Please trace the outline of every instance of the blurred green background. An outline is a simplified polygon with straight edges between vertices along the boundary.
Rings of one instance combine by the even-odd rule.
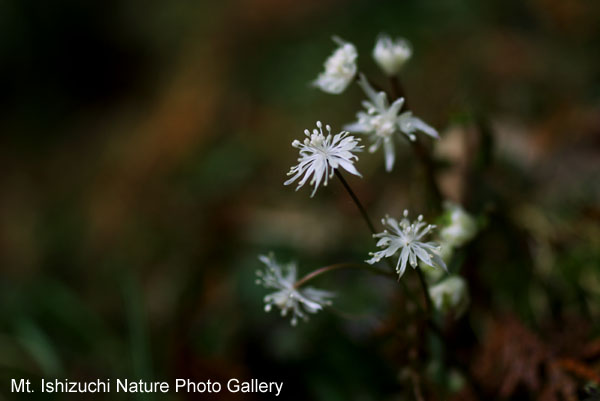
[[[320,190],[312,200],[306,187],[298,192],[281,184],[298,154],[289,144],[319,119],[337,128],[353,120],[363,95],[355,85],[342,96],[329,96],[309,86],[335,45],[329,38],[336,35],[357,44],[360,68],[385,85],[369,54],[380,32],[408,37],[415,51],[402,76],[413,111],[441,132],[439,182],[447,198],[466,203],[475,214],[487,212],[487,228],[471,251],[475,259],[466,267],[474,302],[467,325],[473,330],[462,346],[473,356],[485,338],[486,321],[509,314],[539,333],[556,333],[570,315],[587,324],[592,339],[600,321],[600,164],[600,2],[581,0],[306,1],[278,0],[196,1],[59,1],[1,0],[0,13],[0,399],[19,399],[9,388],[10,378],[124,378],[221,380],[233,377],[284,381],[284,400],[376,400],[415,399],[402,373],[411,332],[388,302],[399,287],[360,273],[337,273],[320,281],[318,286],[338,291],[336,311],[327,311],[294,329],[275,313],[263,313],[264,290],[253,283],[258,254],[274,250],[281,260],[299,259],[301,274],[330,263],[363,260],[373,244],[356,210],[337,181]],[[408,148],[400,150],[395,172],[385,175],[381,154],[363,154],[358,166],[364,177],[348,180],[374,216],[400,213],[406,206],[418,213],[422,199],[419,171]],[[461,140],[487,129],[485,149],[473,155]],[[262,399],[256,395],[221,394],[214,399]],[[171,395],[154,399],[196,399],[207,395]],[[467,178],[461,167],[467,159],[477,171]],[[120,399],[118,394],[99,394],[92,399]],[[398,322],[397,332],[380,328]]]

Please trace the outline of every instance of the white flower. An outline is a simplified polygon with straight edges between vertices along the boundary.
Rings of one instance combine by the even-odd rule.
[[[451,310],[454,312],[454,316],[457,318],[465,312],[469,303],[469,297],[467,285],[464,279],[458,276],[452,276],[429,288],[429,294],[435,308],[443,312]]]
[[[380,251],[369,254],[373,257],[365,262],[372,264],[378,262],[385,257],[391,257],[401,250],[397,263],[396,270],[401,278],[406,268],[407,262],[414,268],[416,268],[419,260],[430,266],[438,266],[446,270],[446,266],[439,254],[440,248],[435,242],[423,242],[424,237],[436,226],[426,224],[423,220],[423,215],[418,216],[417,222],[411,222],[407,219],[409,211],[405,210],[403,219],[399,222],[395,219],[388,216],[381,221],[388,228],[381,233],[372,235],[376,238],[380,238],[377,243],[377,247],[385,248]]]
[[[383,71],[389,76],[397,74],[401,69],[405,63],[412,55],[412,49],[409,43],[405,39],[399,38],[394,41],[387,35],[380,35],[373,50],[373,58]]]
[[[446,217],[449,221],[449,224],[444,226],[440,231],[440,239],[446,244],[453,247],[458,247],[463,245],[472,239],[477,234],[477,224],[474,218],[465,211],[461,206],[449,202],[444,205],[446,212]]]
[[[329,58],[324,62],[325,71],[319,74],[318,78],[313,83],[313,85],[330,94],[339,94],[343,92],[352,81],[357,71],[357,63],[356,65],[357,52],[355,46],[337,37],[332,38],[339,46]]]
[[[264,272],[260,270],[256,272],[257,278],[256,283],[262,285],[266,288],[278,290],[264,297],[266,313],[270,311],[274,305],[281,310],[281,316],[286,316],[291,310],[292,314],[291,325],[296,326],[298,318],[308,320],[307,312],[314,314],[326,306],[332,305],[329,299],[333,297],[333,293],[308,287],[299,289],[294,287],[297,277],[297,270],[294,262],[283,265],[277,263],[272,253],[267,256],[261,254],[258,259],[266,265]]]
[[[321,121],[317,121],[316,125],[318,129],[313,129],[312,134],[307,128],[304,132],[307,137],[303,143],[298,140],[292,141],[292,146],[299,149],[300,156],[298,159],[299,164],[291,168],[287,175],[293,175],[293,177],[286,181],[283,185],[288,185],[297,180],[300,176],[305,175],[299,182],[296,190],[303,186],[312,175],[310,185],[314,185],[314,189],[311,195],[313,197],[322,180],[325,187],[329,178],[333,176],[334,170],[340,167],[352,174],[360,177],[361,176],[354,166],[353,162],[359,158],[351,152],[357,152],[362,150],[363,146],[358,145],[359,139],[352,136],[347,132],[343,131],[332,137],[331,132],[331,127],[326,124],[327,136],[323,134]]]
[[[377,92],[371,86],[365,76],[361,74],[358,82],[369,99],[362,103],[366,110],[357,112],[357,121],[344,127],[347,131],[371,135],[373,143],[369,148],[369,152],[374,153],[383,144],[385,156],[386,171],[391,171],[393,167],[395,159],[394,138],[394,133],[403,133],[412,141],[416,140],[415,132],[420,131],[434,138],[439,138],[437,131],[417,117],[414,117],[410,111],[405,112],[399,115],[400,110],[404,103],[404,98],[396,99],[390,106],[385,92]]]

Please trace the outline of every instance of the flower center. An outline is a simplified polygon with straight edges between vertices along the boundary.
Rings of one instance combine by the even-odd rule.
[[[324,140],[325,138],[321,135],[311,135],[310,141],[310,145],[324,151],[325,150],[323,144],[324,144]]]
[[[340,75],[344,76],[353,73],[352,65],[352,61],[348,54],[343,49],[339,49],[326,63],[326,70],[327,74]]]
[[[371,123],[375,131],[377,136],[384,138],[389,138],[395,131],[395,122],[389,118],[381,115],[378,115],[371,118]]]

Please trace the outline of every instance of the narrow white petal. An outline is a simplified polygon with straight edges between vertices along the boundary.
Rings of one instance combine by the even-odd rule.
[[[357,122],[352,123],[344,125],[344,130],[346,130],[350,132],[363,133],[367,133],[370,131],[370,127],[363,123],[357,121]]]
[[[393,142],[390,140],[386,140],[384,141],[383,142],[384,146],[385,162],[386,171],[390,172],[392,171],[395,160],[395,151]]]
[[[416,117],[412,117],[412,123],[416,130],[420,131],[434,138],[438,139],[439,137],[437,130],[430,126],[420,119]]]

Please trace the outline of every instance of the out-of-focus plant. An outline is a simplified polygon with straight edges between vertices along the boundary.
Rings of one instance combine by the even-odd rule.
[[[367,76],[358,70],[356,46],[335,38],[340,47],[325,61],[325,69],[313,84],[327,93],[338,94],[344,91],[354,77],[368,99],[363,102],[364,110],[358,112],[356,121],[345,126],[345,130],[332,137],[332,128],[317,121],[314,131],[306,130],[304,141],[294,140],[291,145],[299,150],[298,164],[292,167],[288,175],[292,176],[284,185],[298,181],[297,189],[308,183],[313,186],[312,198],[321,184],[325,186],[335,174],[359,210],[380,250],[372,253],[366,262],[372,266],[384,260],[390,270],[387,276],[399,282],[405,294],[420,311],[431,332],[444,344],[442,330],[435,318],[436,314],[451,312],[457,319],[468,309],[468,283],[455,272],[450,277],[445,277],[448,272],[447,263],[451,262],[453,250],[471,240],[477,234],[477,225],[474,218],[458,205],[446,202],[444,206],[434,175],[435,171],[430,148],[415,134],[420,133],[435,140],[439,138],[438,131],[417,117],[409,110],[397,75],[413,53],[406,39],[393,40],[384,35],[378,39],[373,52],[373,58],[389,79],[391,87],[389,92],[375,88]],[[363,204],[342,174],[342,170],[362,178],[356,166],[358,159],[357,153],[363,148],[354,134],[367,135],[372,143],[367,150],[372,153],[383,147],[386,171],[391,173],[396,163],[396,147],[410,143],[428,176],[417,185],[423,185],[430,195],[433,213],[442,213],[431,217],[444,223],[440,230],[436,232],[436,225],[426,223],[422,214],[414,221],[409,220],[409,211],[405,210],[401,220],[387,215],[382,221],[383,230],[377,229]],[[294,263],[284,268],[271,256],[258,257],[267,267],[266,271],[258,271],[257,283],[277,291],[265,296],[265,310],[270,311],[273,305],[280,309],[283,317],[292,312],[291,324],[295,326],[299,318],[307,320],[307,313],[315,313],[332,305],[333,293],[304,286],[309,281],[335,270],[359,266],[371,273],[382,274],[381,268],[360,264],[337,264],[319,268],[298,280]],[[402,280],[408,264],[415,270],[423,291],[424,307]],[[439,237],[439,242],[431,242],[428,237],[434,234]],[[442,272],[432,281],[431,272]],[[427,280],[422,270],[429,271]],[[328,134],[323,133],[324,126]]]
[[[468,321],[472,290],[479,291],[478,270],[486,264],[474,244],[494,214],[479,205],[477,214],[469,212],[462,204],[445,199],[436,178],[440,165],[433,157],[440,136],[437,130],[412,113],[399,74],[412,56],[412,46],[404,39],[380,35],[371,54],[388,82],[387,90],[381,88],[358,67],[358,51],[353,44],[334,37],[339,46],[325,62],[325,71],[313,82],[314,86],[329,94],[341,94],[354,80],[366,96],[354,122],[344,125],[344,130],[333,137],[331,127],[316,121],[317,129],[305,131],[304,141],[294,140],[291,145],[299,150],[298,164],[292,167],[285,185],[297,182],[297,189],[308,183],[313,187],[311,199],[321,184],[325,187],[335,175],[356,206],[373,237],[378,251],[370,253],[365,263],[338,263],[319,267],[298,280],[295,263],[285,268],[276,263],[273,256],[259,258],[267,265],[267,270],[258,272],[258,283],[276,291],[264,297],[267,312],[276,305],[284,316],[291,312],[291,323],[295,327],[299,318],[307,321],[307,315],[332,308],[334,292],[307,287],[307,283],[323,275],[343,269],[359,269],[397,281],[407,317],[429,335],[413,338],[413,349],[428,353],[429,363],[420,363],[415,360],[402,367],[400,377],[410,382],[417,400],[423,399],[423,380],[437,382],[450,393],[460,392],[466,397],[486,398],[491,389],[481,385],[481,375],[493,375],[492,368],[474,369],[454,352],[462,340],[452,330],[465,330],[464,322]],[[409,146],[425,174],[410,186],[421,186],[427,198],[412,208],[426,210],[429,218],[419,215],[416,220],[410,220],[408,209],[399,220],[387,215],[381,221],[383,230],[376,226],[366,208],[343,175],[343,171],[364,178],[357,167],[363,146],[355,135],[365,135],[370,141],[367,150],[371,153],[383,149],[385,171],[390,174],[399,163],[397,147]],[[588,377],[596,377],[584,362],[572,360],[567,364],[553,360],[542,346],[538,347],[534,336],[522,329],[525,348],[531,343],[535,360],[527,361],[529,351],[518,347],[504,353],[501,394],[512,395],[520,380],[534,392],[541,388],[537,383],[543,379],[522,371],[522,365],[534,370],[543,365],[548,385],[542,389],[548,400],[559,394],[569,400],[575,392],[575,383],[565,372],[584,369]],[[524,241],[516,228],[509,225],[496,231],[508,233],[517,246]],[[460,161],[464,176],[470,179],[475,176],[468,170],[478,168],[475,163]],[[490,135],[484,117],[479,117],[482,138]],[[489,347],[504,347],[505,337],[485,345]],[[415,295],[411,281],[417,281],[422,291],[421,298]],[[416,276],[406,278],[405,273],[408,265],[414,269]],[[345,296],[343,289],[335,289],[336,301]]]

